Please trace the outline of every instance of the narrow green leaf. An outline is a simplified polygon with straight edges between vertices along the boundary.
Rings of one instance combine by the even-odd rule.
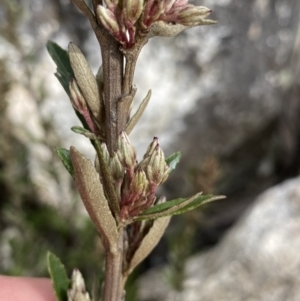
[[[97,138],[94,133],[90,132],[89,130],[79,126],[74,126],[70,129],[74,132],[78,134],[83,135],[91,140],[91,142],[94,146],[93,140],[96,140]]]
[[[201,196],[198,194],[190,198],[181,198],[166,202],[152,207],[146,210],[141,214],[134,219],[137,220],[142,220],[155,219],[161,217],[172,215],[176,215],[181,214],[196,208],[199,206],[212,201],[225,198],[225,196],[219,196],[207,195]]]
[[[70,282],[70,281],[68,277],[64,266],[61,262],[59,258],[49,251],[47,255],[47,260],[48,270],[51,277],[54,291],[58,301],[66,301],[67,299],[67,293]]]
[[[211,196],[211,197],[204,200],[200,198],[195,199],[193,202],[186,206],[173,213],[173,215],[179,215],[197,208],[198,207],[204,204],[214,201],[224,199],[227,197],[225,196]]]
[[[165,159],[166,162],[170,169],[170,171],[174,170],[176,166],[179,162],[181,158],[181,152],[175,152]]]
[[[52,41],[48,41],[46,46],[49,53],[53,60],[57,66],[57,71],[55,75],[58,79],[68,95],[69,95],[69,83],[72,78],[75,78],[70,62],[69,56],[67,52],[58,45]]]
[[[74,178],[74,172],[72,163],[70,157],[70,151],[66,149],[59,147],[58,148],[57,146],[56,151],[62,162],[65,167],[72,177]]]
[[[143,211],[141,215],[157,214],[160,213],[171,210],[177,210],[173,208],[177,208],[180,209],[178,207],[182,208],[184,206],[188,204],[198,197],[199,197],[201,193],[197,193],[197,194],[190,198],[182,198],[176,199],[162,203],[158,205],[156,205],[144,211]]]

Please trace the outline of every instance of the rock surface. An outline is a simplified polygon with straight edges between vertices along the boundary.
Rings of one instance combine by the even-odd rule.
[[[176,294],[172,291],[164,276],[162,271],[152,271],[141,280],[140,296],[141,300],[169,301],[174,300],[198,301],[295,301],[300,299],[300,275],[299,271],[300,263],[300,177],[285,182],[267,190],[256,199],[253,206],[225,236],[221,243],[211,250],[195,257],[188,261],[187,266],[183,292]]]

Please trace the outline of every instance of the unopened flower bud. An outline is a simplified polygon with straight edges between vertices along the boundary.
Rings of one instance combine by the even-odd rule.
[[[86,291],[84,280],[79,270],[78,269],[74,269],[72,274],[71,281],[71,289],[68,290],[68,301],[90,301],[90,299],[89,295]]]
[[[147,28],[156,21],[157,21],[163,12],[164,10],[164,1],[160,1],[148,0],[143,10],[143,19],[142,23],[145,28]]]
[[[117,155],[116,154],[111,158],[110,159],[109,165],[111,173],[111,174],[113,178],[116,182],[119,182],[123,180],[125,170],[119,159]]]
[[[102,152],[103,154],[104,160],[107,164],[108,165],[110,160],[110,156],[108,151],[106,143],[102,142],[104,143],[101,143]]]
[[[108,166],[110,161],[110,156],[107,148],[106,143],[102,142],[101,144],[102,152],[104,161]],[[101,167],[99,161],[98,155],[96,155],[94,163],[95,167],[95,168],[99,174]]]
[[[184,9],[178,14],[178,23],[179,23],[185,26],[192,26],[198,23],[202,23],[205,22],[204,18],[206,17],[212,12],[209,8],[201,6],[192,6]],[[209,21],[209,20],[205,20],[207,21]]]
[[[165,179],[165,174],[168,169],[168,166],[165,161],[165,157],[163,152],[159,145],[159,143],[155,148],[151,155],[149,156],[149,160],[147,165],[145,167],[145,172],[150,183],[157,186],[163,182],[166,178]]]
[[[123,1],[124,5],[123,12],[123,16],[126,24],[127,23],[128,23],[132,25],[135,24],[138,19],[141,15],[143,10],[144,0],[126,0],[128,1]]]
[[[155,205],[161,204],[166,202],[166,197],[165,196],[161,196],[155,203]]]
[[[126,41],[126,33],[124,33],[120,27],[117,19],[115,15],[112,11],[107,8],[103,7],[102,5],[98,5],[97,10],[97,16],[101,23],[106,29],[108,31],[121,43],[125,43]]]
[[[188,5],[188,0],[176,0],[173,6],[173,8],[183,7]]]
[[[153,140],[148,147],[146,152],[145,153],[143,158],[145,159],[146,157],[150,156],[156,147],[158,145],[159,145],[158,137],[154,137]]]
[[[125,168],[126,169],[133,169],[136,163],[136,152],[132,145],[131,144],[128,137],[124,131],[122,131],[118,139],[118,149],[117,154],[119,158],[120,161]]]
[[[176,1],[177,0],[167,0],[165,1],[164,2],[164,12],[168,12],[170,9],[171,11],[171,9]]]
[[[79,113],[84,114],[84,113],[87,109],[87,105],[85,100],[79,88],[75,79],[72,79],[69,84],[70,96],[71,103],[75,110],[77,110]]]
[[[108,8],[112,11],[114,11],[119,2],[118,0],[105,0],[105,2]]]
[[[142,169],[138,169],[135,173],[132,181],[130,187],[130,192],[134,194],[140,195],[147,192],[149,182],[148,181],[145,173]]]

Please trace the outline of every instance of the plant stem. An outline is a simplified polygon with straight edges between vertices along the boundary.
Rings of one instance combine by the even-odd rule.
[[[122,275],[123,249],[123,228],[121,228],[119,234],[118,247],[114,250],[110,250],[106,252],[105,280],[104,284],[103,293],[103,301],[122,301],[124,293],[123,294]]]

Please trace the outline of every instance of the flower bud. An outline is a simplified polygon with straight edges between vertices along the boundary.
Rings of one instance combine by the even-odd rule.
[[[113,12],[110,10],[101,5],[98,5],[97,10],[97,14],[102,24],[106,29],[112,33],[117,32],[119,32],[119,25],[117,21],[117,19]]]
[[[148,187],[149,182],[148,181],[145,173],[142,169],[138,169],[135,173],[132,181],[130,187],[130,192],[134,194],[139,195],[146,194]]]
[[[173,8],[183,7],[188,5],[188,0],[176,0],[173,6]]]
[[[105,142],[102,142],[101,145],[103,155],[104,159],[104,160],[107,164],[108,165],[110,160],[110,156],[108,151],[107,146]]]
[[[84,114],[84,113],[87,109],[87,105],[85,100],[79,88],[75,79],[72,79],[69,84],[70,96],[71,103],[75,110],[77,110],[79,113]]]
[[[101,5],[98,5],[97,10],[97,14],[98,18],[107,31],[108,31],[121,43],[125,43],[126,41],[126,33],[123,32],[114,13],[110,10],[106,8]]]
[[[115,153],[114,156],[111,158],[110,159],[109,165],[111,173],[111,174],[113,178],[116,182],[120,182],[122,181],[124,176],[125,170],[120,161],[117,155]]]
[[[128,1],[124,1],[123,15],[125,23],[126,24],[134,25],[138,19],[141,15],[143,10],[144,0],[126,0]]]
[[[102,142],[101,144],[102,152],[104,161],[108,166],[110,162],[110,156],[107,148],[106,143]],[[94,161],[95,169],[96,169],[98,173],[100,173],[100,169],[101,167],[99,161],[98,155],[97,154]]]
[[[151,155],[149,156],[149,160],[145,167],[145,172],[150,183],[150,184],[158,186],[160,184],[164,181],[166,180],[166,173],[168,169],[168,166],[165,161],[165,157],[163,152],[159,145],[159,143],[155,148]]]
[[[205,7],[201,6],[191,6],[186,8],[179,12],[178,17],[178,23],[179,23],[185,26],[192,26],[198,23],[202,23],[205,22],[205,17],[207,17],[211,12],[211,10]]]
[[[133,169],[136,163],[136,152],[132,145],[131,144],[128,137],[125,132],[126,131],[122,131],[118,139],[118,149],[117,154],[120,161],[125,168],[126,169]]]
[[[159,145],[158,137],[154,137],[153,140],[148,147],[147,151],[145,153],[143,158],[145,159],[147,157],[151,155],[157,145]]]
[[[72,274],[71,281],[71,289],[68,290],[68,301],[90,301],[90,299],[89,295],[86,291],[84,280],[79,270],[78,269],[74,269]]]
[[[118,0],[105,0],[105,2],[108,8],[112,11],[114,11],[119,2]]]
[[[164,1],[162,1],[148,0],[143,10],[143,19],[142,23],[145,28],[147,28],[151,26],[154,22],[158,20],[161,14],[163,13],[164,9]]]

